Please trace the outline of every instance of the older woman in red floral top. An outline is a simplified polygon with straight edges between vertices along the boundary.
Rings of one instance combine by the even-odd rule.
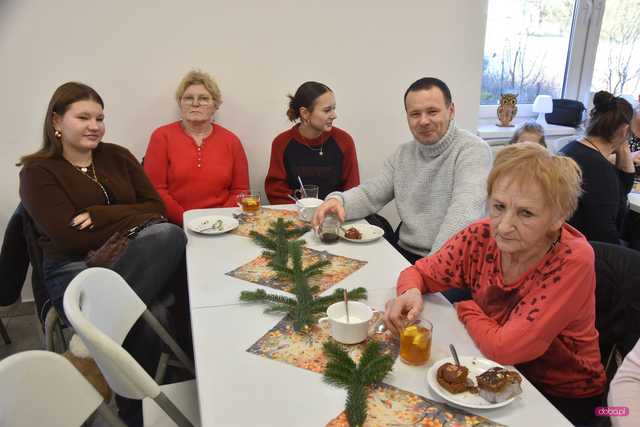
[[[503,364],[515,364],[572,423],[587,424],[594,418],[594,407],[600,405],[605,384],[605,374],[601,363],[595,319],[595,279],[593,250],[582,234],[565,222],[575,209],[580,192],[581,171],[573,160],[550,154],[538,144],[522,143],[507,147],[498,154],[488,180],[489,217],[475,222],[455,235],[437,252],[418,261],[400,274],[397,286],[398,297],[388,303],[385,318],[389,327],[395,331],[420,314],[423,306],[422,294],[454,288],[469,288],[473,299],[456,304],[458,316],[482,353],[489,358]]]

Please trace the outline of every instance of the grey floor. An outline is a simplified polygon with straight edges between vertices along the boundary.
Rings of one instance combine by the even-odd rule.
[[[41,331],[40,324],[35,313],[34,303],[19,303],[12,306],[6,307],[0,307],[0,317],[6,328],[12,343],[6,345],[0,336],[0,360],[11,355],[22,351],[35,350],[45,350],[43,335]],[[96,417],[87,423],[90,427],[104,427],[108,425],[99,417]],[[110,406],[115,410],[115,406],[112,399]]]

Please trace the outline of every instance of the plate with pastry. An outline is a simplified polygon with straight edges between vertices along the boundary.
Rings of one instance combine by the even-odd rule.
[[[480,357],[460,357],[460,366],[456,365],[452,358],[445,358],[435,363],[428,371],[427,380],[432,390],[438,395],[454,405],[477,409],[492,409],[507,405],[514,401],[522,392],[521,384],[522,378],[515,369],[510,369],[490,360]]]
[[[202,234],[207,234],[212,235],[225,233],[238,227],[239,223],[237,219],[231,217],[215,215],[192,219],[188,224],[188,228],[193,231]]]
[[[361,243],[365,243],[374,241],[380,238],[384,235],[384,230],[381,228],[371,224],[363,223],[345,225],[340,228],[340,236],[344,239],[350,242]]]

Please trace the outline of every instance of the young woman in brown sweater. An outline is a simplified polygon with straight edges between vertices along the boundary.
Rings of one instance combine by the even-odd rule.
[[[172,290],[174,283],[184,283],[184,252],[186,238],[181,228],[165,221],[163,203],[134,156],[126,149],[118,145],[101,142],[105,131],[103,107],[104,103],[96,91],[81,83],[70,82],[62,85],[54,93],[48,107],[44,123],[43,145],[40,150],[21,159],[20,196],[39,233],[39,243],[43,251],[44,282],[52,302],[63,316],[62,298],[67,285],[79,272],[90,266],[100,266],[110,268],[119,273],[146,304],[158,308],[157,300]],[[140,327],[135,326],[123,345],[150,372],[156,367],[158,352],[153,350],[154,344]],[[131,425],[140,425],[141,415],[138,403],[120,401],[121,416]]]

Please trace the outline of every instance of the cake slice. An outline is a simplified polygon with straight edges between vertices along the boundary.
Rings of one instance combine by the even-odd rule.
[[[476,377],[479,395],[491,403],[500,403],[522,393],[521,383],[523,378],[516,372],[499,367],[495,367],[488,370],[482,374]]]
[[[437,380],[440,385],[452,394],[458,394],[467,391],[468,387],[468,376],[469,370],[464,366],[460,366],[450,363],[445,363],[438,368],[437,373]]]

